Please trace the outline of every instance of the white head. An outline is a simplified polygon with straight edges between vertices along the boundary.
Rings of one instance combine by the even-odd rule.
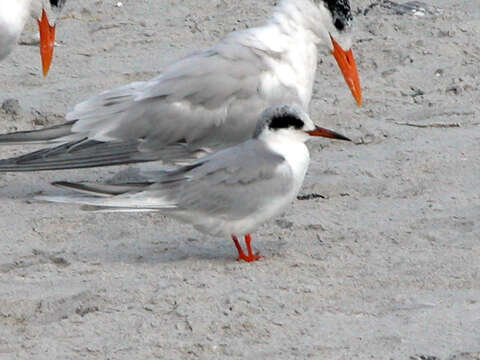
[[[351,45],[351,31],[353,19],[349,2],[349,0],[282,0],[275,15],[284,25],[299,26],[310,31],[314,34],[317,43],[327,46],[330,50],[334,50],[330,37],[331,36],[345,49],[350,49]]]
[[[282,137],[303,142],[307,141],[311,136],[317,136],[350,141],[347,137],[335,132],[315,125],[306,112],[302,110],[298,107],[293,105],[282,105],[280,106],[272,107],[265,110],[262,114],[259,120],[253,138],[264,139],[271,136]]]
[[[352,44],[351,37],[353,18],[351,11],[349,0],[282,0],[274,14],[274,20],[287,30],[301,28],[306,33],[311,35],[311,39],[318,45],[327,47],[332,53],[336,60],[352,93],[360,107],[362,102],[360,82],[356,65],[351,46]]]

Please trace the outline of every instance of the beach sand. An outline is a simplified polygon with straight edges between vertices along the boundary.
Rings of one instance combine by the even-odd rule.
[[[474,0],[429,0],[424,12],[395,6],[389,1],[358,0],[352,3],[355,15],[354,51],[363,86],[364,106],[358,109],[333,59],[327,52],[322,50],[310,112],[315,122],[351,137],[354,143],[319,140],[309,142],[312,161],[301,195],[316,194],[322,197],[295,202],[280,218],[270,221],[253,234],[253,244],[266,258],[251,265],[237,261],[232,240],[207,237],[188,226],[156,214],[95,214],[82,211],[76,206],[37,202],[33,196],[60,192],[49,183],[56,180],[107,180],[121,170],[120,178],[135,172],[138,166],[32,173],[0,173],[0,359],[15,359],[351,359],[480,360],[480,9]],[[45,80],[41,74],[38,46],[19,46],[0,66],[0,104],[13,97],[0,112],[0,133],[58,124],[75,104],[103,90],[155,76],[163,65],[192,51],[208,47],[230,31],[259,25],[271,11],[274,1],[124,0],[119,8],[116,1],[68,1],[57,27],[58,44],[51,72]],[[23,153],[36,147],[1,147],[1,159]],[[36,33],[33,21],[25,30],[24,38]]]

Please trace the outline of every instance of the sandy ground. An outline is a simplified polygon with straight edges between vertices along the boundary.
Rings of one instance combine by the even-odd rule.
[[[430,0],[424,17],[403,12],[388,1],[354,0],[356,17],[355,52],[364,90],[364,108],[357,108],[330,54],[322,53],[311,111],[314,120],[354,138],[355,144],[323,141],[311,142],[312,163],[301,194],[320,193],[324,198],[296,202],[281,218],[270,222],[254,234],[254,245],[266,258],[254,264],[236,263],[234,246],[229,239],[213,239],[159,215],[91,214],[72,206],[35,202],[34,194],[57,192],[48,183],[55,180],[107,179],[127,167],[23,174],[0,174],[0,359],[218,359],[231,358],[270,359],[480,359],[480,76],[480,7],[472,0]],[[9,98],[18,99],[20,106],[0,110],[0,132],[60,123],[66,111],[79,101],[102,90],[154,76],[163,64],[195,49],[207,47],[228,32],[261,23],[275,1],[239,0],[190,0],[123,0],[123,7],[114,7],[115,1],[68,1],[57,30],[59,43],[49,78],[42,79],[37,47],[21,46],[0,65],[0,103]],[[23,153],[34,148],[3,147],[1,158]],[[26,37],[34,33],[34,23],[29,24]]]

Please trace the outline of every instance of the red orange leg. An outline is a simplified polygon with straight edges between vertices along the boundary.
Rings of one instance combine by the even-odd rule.
[[[258,253],[254,254],[251,247],[251,236],[252,235],[248,234],[245,236],[245,240],[247,248],[248,256],[249,260],[246,261],[251,262],[256,261],[262,258],[262,256]]]
[[[245,254],[239,242],[237,237],[234,235],[232,235],[232,238],[236,247],[238,252],[238,256],[237,261],[243,260],[247,262],[253,262],[258,260],[263,257],[258,254],[254,254],[251,247],[251,238],[250,234],[249,234],[245,236],[245,239],[248,255]]]
[[[238,252],[239,257],[238,255],[237,261],[239,261],[244,258],[246,257],[246,256],[242,249],[238,239],[235,235],[231,235]]]

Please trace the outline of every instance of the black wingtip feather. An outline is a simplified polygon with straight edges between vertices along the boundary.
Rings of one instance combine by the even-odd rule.
[[[64,144],[52,148],[43,149],[17,157],[3,160],[0,160],[0,172],[16,172],[39,171],[68,169],[85,168],[100,166],[109,166],[143,162],[155,160],[152,154],[141,153],[138,149],[138,143],[106,143],[93,140],[84,139],[77,141]]]
[[[4,134],[0,134],[0,144],[3,145],[26,144],[31,143],[45,143],[59,141],[59,139],[66,136],[71,135],[71,129],[76,120],[72,120],[74,121],[69,121],[62,124],[52,126],[41,129],[25,131],[21,131],[10,133]]]

